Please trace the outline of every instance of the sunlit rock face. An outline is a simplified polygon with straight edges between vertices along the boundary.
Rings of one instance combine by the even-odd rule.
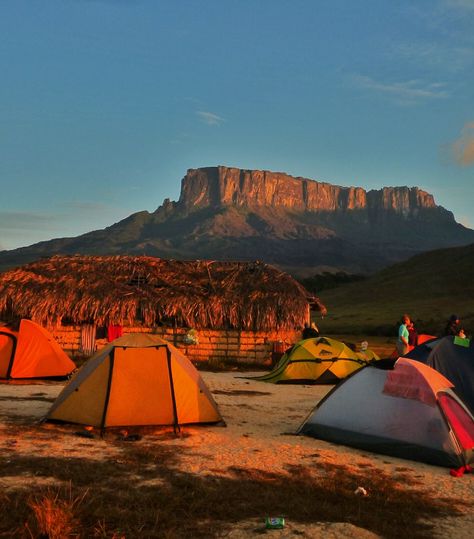
[[[343,187],[309,179],[292,177],[284,173],[255,170],[245,170],[220,166],[206,168],[190,169],[182,181],[181,195],[178,204],[184,210],[200,209],[208,207],[231,206],[235,207],[284,209],[299,212],[346,212],[352,210],[389,210],[405,216],[416,215],[420,208],[437,208],[432,195],[415,187],[385,187],[379,190],[366,191],[359,187]]]

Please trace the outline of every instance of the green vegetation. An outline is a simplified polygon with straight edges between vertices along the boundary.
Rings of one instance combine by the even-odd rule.
[[[341,286],[335,289],[323,291],[319,296],[328,309],[328,316],[323,320],[316,320],[322,333],[327,334],[342,333],[360,335],[395,335],[401,315],[406,312],[412,317],[419,332],[439,334],[443,331],[447,318],[454,313],[460,317],[467,332],[472,335],[474,331],[474,244],[468,246],[432,251],[418,255],[408,260],[385,269],[366,280]]]
[[[311,277],[299,279],[299,282],[309,291],[318,294],[323,290],[327,290],[335,288],[344,284],[361,281],[367,278],[363,275],[357,274],[350,274],[341,271],[337,272],[330,272],[326,271],[319,274],[316,274]]]

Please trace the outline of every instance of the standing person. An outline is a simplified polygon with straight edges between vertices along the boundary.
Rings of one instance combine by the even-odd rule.
[[[398,336],[396,343],[397,353],[398,351],[399,356],[404,356],[409,350],[409,332],[408,328],[411,322],[409,317],[406,313],[402,317],[402,322],[399,327]]]
[[[417,347],[418,343],[418,334],[413,322],[414,321],[410,321],[410,323],[407,327],[409,333],[408,342],[409,346]]]
[[[316,322],[311,322],[310,326],[311,336],[314,337],[319,337],[320,331],[319,333],[319,329],[315,323]]]
[[[319,331],[315,323],[311,321],[311,324],[305,323],[305,326],[302,333],[302,339],[304,339],[315,338],[319,336]]]
[[[460,321],[457,315],[454,314],[450,316],[450,317],[445,328],[444,335],[449,335],[458,336],[459,332],[463,329],[462,328],[460,324]]]

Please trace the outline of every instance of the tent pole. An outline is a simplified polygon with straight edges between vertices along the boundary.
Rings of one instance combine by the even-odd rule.
[[[174,433],[176,434],[181,431],[178,422],[178,418],[175,393],[172,373],[171,360],[171,353],[168,346],[166,348],[168,370],[170,383],[170,387],[172,400],[173,411],[174,421],[173,425]]]
[[[110,397],[112,377],[113,375],[114,361],[115,349],[113,348],[109,356],[110,360],[108,379],[107,389],[104,403],[104,407],[101,421],[100,434],[103,438],[105,431],[105,424],[107,411]]]
[[[0,331],[0,334],[6,335],[8,338],[12,338],[13,342],[12,350],[5,377],[6,379],[10,379],[11,377],[11,373],[13,366],[17,345],[17,338],[15,335],[8,333]]]

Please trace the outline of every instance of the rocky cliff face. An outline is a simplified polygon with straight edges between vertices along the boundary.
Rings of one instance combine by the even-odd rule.
[[[290,210],[296,212],[347,212],[353,210],[360,210],[372,213],[382,210],[391,211],[405,216],[417,214],[420,209],[432,209],[437,207],[432,195],[415,187],[385,187],[379,190],[366,191],[359,187],[343,187],[304,178],[295,178],[283,173],[221,167],[190,169],[182,181],[181,195],[178,203],[179,207],[188,212],[199,209],[231,206],[257,209],[261,207]]]

